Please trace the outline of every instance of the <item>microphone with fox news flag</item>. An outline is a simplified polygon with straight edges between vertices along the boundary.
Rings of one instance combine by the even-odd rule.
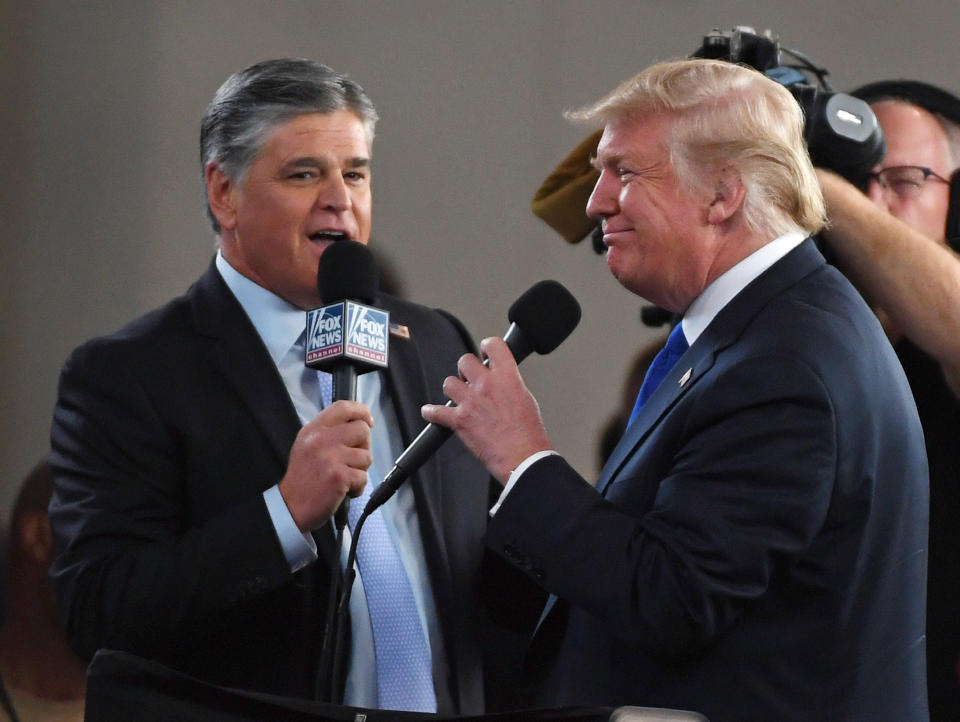
[[[503,338],[518,364],[534,351],[542,355],[549,354],[565,340],[579,323],[581,312],[578,302],[564,286],[557,281],[543,280],[531,287],[513,303],[508,312],[508,319],[512,324]],[[415,472],[452,434],[451,429],[430,422],[398,458],[390,472],[372,493],[363,511],[364,516],[368,515],[388,500],[409,476]],[[489,365],[489,359],[485,359],[483,365]],[[446,405],[454,406],[450,400]]]
[[[324,307],[307,312],[305,362],[308,367],[333,373],[333,400],[355,400],[357,375],[388,366],[389,326],[389,312],[364,304],[372,304],[378,290],[378,271],[372,253],[364,244],[341,240],[324,249],[318,265],[318,287]]]
[[[324,306],[306,313],[305,363],[308,367],[332,373],[333,380],[332,401],[356,399],[357,375],[388,366],[389,313],[371,306],[378,289],[378,271],[372,253],[363,243],[340,241],[328,246],[321,255],[318,266],[317,285]],[[339,568],[334,565],[331,569],[324,634],[315,690],[319,700],[335,702],[336,687],[331,673],[339,667],[338,649],[334,635],[337,610],[344,592]],[[349,510],[349,498],[345,498],[334,515],[336,558],[340,557]]]

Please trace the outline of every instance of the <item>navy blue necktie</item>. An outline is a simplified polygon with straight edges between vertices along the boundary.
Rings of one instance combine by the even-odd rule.
[[[638,415],[643,405],[653,393],[689,346],[682,330],[682,324],[678,322],[668,337],[664,347],[656,356],[648,369],[640,389],[628,423],[628,429]]]

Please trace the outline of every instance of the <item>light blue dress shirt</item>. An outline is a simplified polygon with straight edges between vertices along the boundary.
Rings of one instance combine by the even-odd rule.
[[[304,374],[304,357],[294,347],[305,327],[305,313],[237,272],[218,251],[215,267],[250,319],[275,364],[302,423],[311,421],[320,412],[319,386]],[[446,661],[425,559],[412,488],[407,483],[380,508],[412,587],[422,626],[427,630],[437,685],[437,670],[446,669]],[[377,706],[376,665],[372,629],[361,577],[358,571],[350,602],[352,644],[344,701],[348,705],[372,708]],[[356,399],[369,407],[375,421],[371,434],[372,464],[368,472],[368,483],[377,483],[384,478],[403,449],[394,407],[381,382],[381,371],[358,376]],[[264,492],[264,499],[291,571],[296,572],[317,559],[317,549],[311,534],[299,532],[276,485]],[[346,528],[341,563],[345,563],[350,543],[350,531]]]

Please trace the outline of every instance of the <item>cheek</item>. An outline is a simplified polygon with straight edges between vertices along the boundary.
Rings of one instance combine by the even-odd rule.
[[[915,229],[935,239],[939,240],[944,237],[947,211],[947,203],[945,198],[935,200],[925,203],[913,202],[903,203],[890,209],[892,214]]]
[[[372,197],[369,189],[366,191],[358,194],[354,201],[355,213],[365,219],[368,223],[371,215],[372,201]]]

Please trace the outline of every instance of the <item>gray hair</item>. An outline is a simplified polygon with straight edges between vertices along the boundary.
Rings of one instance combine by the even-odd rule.
[[[938,113],[933,114],[940,123],[946,135],[951,154],[951,159],[954,171],[960,167],[960,125],[953,121]]]
[[[331,113],[341,110],[353,112],[363,123],[369,144],[373,141],[377,114],[372,102],[356,82],[321,63],[305,59],[276,59],[260,62],[230,76],[220,87],[207,107],[201,123],[200,148],[202,175],[209,163],[215,163],[231,181],[240,185],[271,131],[284,122],[304,113]],[[221,230],[205,195],[206,213],[215,233]]]

